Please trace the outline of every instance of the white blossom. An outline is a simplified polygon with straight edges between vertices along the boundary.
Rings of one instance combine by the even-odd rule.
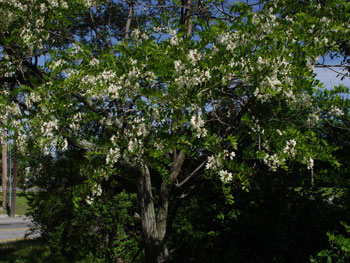
[[[90,65],[93,66],[97,66],[99,64],[99,60],[95,58],[94,58],[90,61]]]
[[[181,73],[182,70],[185,69],[185,65],[179,60],[175,60],[177,61],[174,61],[174,65],[176,72]]]
[[[195,48],[194,50],[190,50],[188,56],[188,57],[190,60],[192,65],[196,65],[197,62],[201,59],[202,55],[198,53],[198,52]]]
[[[92,189],[92,195],[95,196],[101,196],[102,194],[102,189],[101,185],[95,185]]]
[[[214,170],[216,169],[221,165],[219,156],[215,156],[213,155],[209,157],[208,156],[208,160],[206,164],[206,170]]]
[[[196,130],[198,134],[197,135],[198,138],[203,137],[205,137],[207,135],[207,131],[204,127],[205,122],[202,120],[200,116],[195,115],[191,117],[190,123],[194,130]]]
[[[106,81],[110,81],[114,79],[116,76],[115,72],[114,72],[110,70],[104,70],[101,74],[101,78]]]
[[[181,41],[181,38],[180,38],[176,35],[174,35],[170,40],[170,44],[176,46],[177,44],[178,46]]]
[[[220,170],[219,173],[221,181],[225,183],[232,181],[232,173],[225,170]]]
[[[228,159],[233,160],[236,156],[235,152],[229,152],[228,150],[224,150],[224,157],[226,158],[230,158]]]
[[[110,151],[107,153],[106,160],[106,164],[108,165],[112,165],[118,161],[120,157],[121,157],[119,148],[115,147],[108,150]]]
[[[266,165],[268,166],[271,171],[276,171],[279,166],[281,165],[284,160],[285,159],[280,159],[277,154],[269,155],[270,154],[265,154],[265,156],[263,160]]]
[[[314,165],[314,161],[312,157],[306,158],[305,156],[304,159],[303,158],[305,164],[307,165],[307,169],[312,170]]]
[[[88,196],[88,198],[87,196],[85,200],[88,205],[91,205],[93,203],[94,199],[92,196]]]
[[[127,148],[129,152],[134,153],[135,153],[137,149],[141,146],[141,141],[135,138],[134,138],[130,140],[129,139],[128,147],[129,148]]]
[[[338,116],[343,116],[344,114],[344,113],[341,109],[334,105],[332,105],[330,111],[328,112],[332,115],[336,116],[340,117]]]
[[[140,39],[140,35],[141,33],[139,29],[135,29],[133,32],[132,30],[131,37],[134,41],[139,41]]]
[[[308,119],[307,121],[308,125],[312,126],[317,124],[320,119],[318,112],[314,112],[310,114],[309,113]]]
[[[61,149],[64,151],[68,149],[68,143],[67,139],[64,139],[63,144]]]
[[[295,139],[292,139],[288,141],[287,140],[285,148],[283,149],[283,153],[287,154],[291,157],[294,158],[296,155],[296,151],[295,147],[297,143]]]

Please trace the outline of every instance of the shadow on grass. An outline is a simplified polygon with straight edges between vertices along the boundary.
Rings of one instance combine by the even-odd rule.
[[[67,259],[60,255],[52,254],[50,250],[47,245],[45,245],[43,241],[39,239],[33,240],[25,240],[7,243],[0,244],[0,263],[37,263],[41,262],[41,263],[45,262],[56,263],[67,263],[72,261]]]

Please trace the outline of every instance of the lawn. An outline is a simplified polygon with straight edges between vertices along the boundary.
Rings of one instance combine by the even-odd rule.
[[[90,259],[85,259],[81,261],[73,261],[66,258],[60,255],[55,254],[51,253],[49,248],[43,241],[39,239],[33,240],[25,240],[8,243],[0,244],[0,263],[41,263],[45,262],[56,263],[92,263],[97,261]]]
[[[22,216],[26,213],[28,205],[27,206],[27,201],[26,197],[23,196],[23,193],[19,192],[16,195],[16,201],[15,214],[21,216]],[[2,203],[2,196],[0,196],[0,203]],[[5,211],[1,211],[1,213],[6,213]]]

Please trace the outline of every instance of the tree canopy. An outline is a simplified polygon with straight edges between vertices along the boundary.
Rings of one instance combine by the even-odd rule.
[[[348,39],[349,3],[345,1],[290,1],[286,0],[253,2],[207,1],[79,1],[20,1],[4,0],[0,2],[2,24],[0,42],[2,52],[1,63],[2,84],[1,95],[1,111],[8,121],[3,128],[12,129],[24,153],[32,147],[46,156],[56,157],[65,152],[80,149],[83,161],[78,171],[84,178],[84,187],[74,190],[72,199],[75,209],[92,209],[110,188],[106,182],[117,180],[124,192],[137,193],[137,214],[143,235],[144,262],[165,262],[173,258],[167,247],[173,219],[181,202],[195,191],[202,180],[211,180],[220,185],[227,203],[234,204],[233,190],[238,186],[248,192],[254,177],[265,173],[288,174],[298,173],[306,175],[308,185],[315,186],[315,179],[322,171],[321,164],[328,163],[329,167],[338,168],[340,164],[332,153],[337,150],[318,129],[324,120],[342,127],[348,114],[347,103],[340,94],[348,91],[342,87],[334,90],[334,96],[324,96],[331,91],[322,90],[322,85],[316,80],[313,68],[319,64],[320,57],[335,52],[340,53]]]

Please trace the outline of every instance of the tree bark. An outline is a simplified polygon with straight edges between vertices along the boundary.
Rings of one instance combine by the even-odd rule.
[[[193,28],[192,11],[193,13],[193,0],[187,0],[186,9],[186,13],[185,18],[186,16],[187,32],[187,37],[191,37]]]
[[[156,217],[154,207],[154,203],[152,191],[151,178],[149,170],[146,164],[142,164],[140,174],[138,180],[138,197],[139,201],[141,222],[145,247],[145,255],[146,263],[150,263],[163,262],[161,261],[157,261],[159,244],[157,231],[156,224]]]
[[[129,37],[129,33],[132,19],[133,13],[133,0],[129,0],[129,11],[127,20],[125,28],[125,39],[128,39]]]
[[[168,217],[169,197],[170,192],[173,185],[175,181],[179,174],[184,162],[185,158],[185,153],[181,150],[178,155],[174,158],[174,162],[171,168],[169,177],[167,181],[162,180],[160,191],[160,196],[158,213],[157,218],[157,229],[158,237],[160,245],[160,256],[165,260],[161,262],[167,262],[169,255],[166,243],[167,235],[167,221]]]
[[[142,164],[140,168],[140,174],[138,180],[138,194],[141,223],[142,226],[145,251],[145,263],[162,263],[167,262],[169,256],[166,242],[167,238],[167,222],[169,202],[169,197],[170,191],[175,181],[179,174],[185,159],[185,153],[181,150],[176,157],[171,167],[168,179],[162,181],[159,194],[159,201],[158,214],[156,215],[152,190],[151,175],[147,165]]]

